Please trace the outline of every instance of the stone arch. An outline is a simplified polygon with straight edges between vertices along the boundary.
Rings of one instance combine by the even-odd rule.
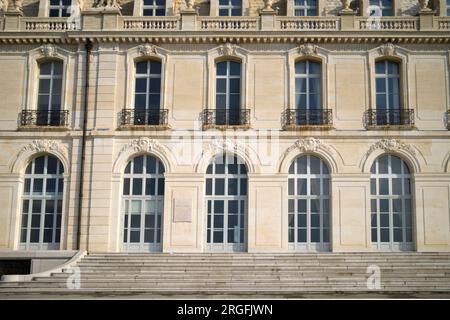
[[[380,156],[384,154],[390,154],[399,156],[408,166],[410,170],[414,173],[419,173],[421,172],[425,162],[423,158],[418,156],[418,152],[411,146],[399,140],[393,139],[383,139],[372,145],[370,148],[362,158],[359,165],[362,173],[370,173],[370,169],[374,161]]]
[[[10,163],[10,173],[17,174],[22,174],[31,160],[41,155],[51,155],[56,157],[63,164],[64,170],[64,175],[68,177],[70,170],[70,163],[68,157],[68,152],[66,147],[62,145],[58,142],[53,140],[35,140],[30,143],[26,145],[22,148],[14,159]]]
[[[164,164],[165,172],[169,173],[173,172],[173,164],[175,163],[172,158],[168,151],[157,141],[152,139],[144,138],[140,138],[132,140],[128,143],[122,147],[122,148],[119,152],[113,165],[113,174],[122,174],[126,166],[131,159],[137,156],[142,155],[148,154],[154,156],[160,160]]]
[[[217,155],[224,154],[235,155],[241,159],[246,165],[248,173],[259,173],[261,164],[260,160],[258,156],[254,150],[244,145],[231,140],[223,140],[217,141],[217,140],[207,145],[202,152],[197,161],[195,167],[195,172],[205,174],[207,167],[210,163]]]
[[[308,154],[319,157],[324,163],[328,166],[330,173],[338,173],[338,169],[339,165],[337,159],[339,158],[331,147],[323,143],[321,140],[313,138],[307,138],[297,141],[285,151],[280,160],[278,167],[278,172],[281,173],[287,174],[290,166],[295,159],[299,156]]]

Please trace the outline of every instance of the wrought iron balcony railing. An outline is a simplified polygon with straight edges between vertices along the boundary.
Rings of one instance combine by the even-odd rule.
[[[282,114],[283,129],[287,129],[299,127],[331,127],[333,122],[332,111],[331,109],[286,109]]]
[[[396,127],[414,127],[414,109],[371,109],[366,112],[365,119],[367,127],[387,127],[391,126]]]
[[[203,126],[249,126],[250,124],[250,109],[204,109],[201,115]]]
[[[68,110],[23,110],[20,114],[20,125],[25,127],[26,126],[41,126],[60,127],[64,127],[68,125],[68,118],[69,114]]]
[[[120,113],[120,125],[123,126],[167,126],[168,122],[168,109],[124,109]]]

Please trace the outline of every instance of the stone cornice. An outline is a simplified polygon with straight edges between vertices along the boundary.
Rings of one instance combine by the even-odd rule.
[[[242,32],[233,34],[229,33],[219,34],[206,34],[198,32],[194,33],[176,32],[159,32],[153,35],[149,32],[130,33],[112,32],[88,32],[82,33],[78,32],[52,33],[44,32],[40,33],[18,32],[0,32],[0,44],[44,44],[48,43],[63,44],[74,44],[83,43],[89,40],[95,43],[144,43],[149,42],[155,44],[210,44],[239,43],[262,44],[285,43],[303,44],[307,43],[352,44],[382,44],[388,42],[398,44],[446,44],[450,43],[450,37],[449,33],[436,32],[417,32],[413,34],[407,33],[385,34],[387,33],[374,34],[346,33],[338,32],[334,34],[329,32],[325,33],[320,33],[308,32],[308,35],[299,36],[298,35],[291,35],[287,32],[281,34],[277,32],[258,32],[248,33]]]

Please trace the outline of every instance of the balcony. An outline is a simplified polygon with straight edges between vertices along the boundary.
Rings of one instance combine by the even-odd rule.
[[[366,128],[371,129],[410,129],[414,128],[414,109],[377,109],[375,110],[371,109],[366,112],[365,116]]]
[[[286,109],[282,114],[282,126],[284,130],[327,130],[332,129],[333,120],[332,111],[331,109]]]
[[[360,30],[369,31],[419,31],[419,17],[383,17],[376,19],[364,18],[362,17],[357,19]]]
[[[220,129],[234,128],[239,129],[239,128],[246,129],[250,127],[250,109],[206,109],[202,111],[201,116],[203,127],[203,129],[215,128]]]
[[[68,117],[69,113],[68,110],[55,110],[57,111],[49,110],[22,110],[19,116],[20,118],[20,126],[24,128],[47,127],[60,128],[64,128],[68,126]]]
[[[80,24],[75,21],[70,20],[66,18],[53,18],[55,17],[49,18],[47,17],[45,18],[26,17],[21,20],[22,25],[21,28],[27,31],[38,32],[45,32],[68,31],[72,31],[80,29]]]
[[[121,129],[145,129],[149,128],[160,129],[168,129],[168,109],[148,109],[144,110],[132,109],[123,109],[119,115],[119,123]]]
[[[123,29],[128,30],[179,30],[180,26],[178,17],[123,17]]]

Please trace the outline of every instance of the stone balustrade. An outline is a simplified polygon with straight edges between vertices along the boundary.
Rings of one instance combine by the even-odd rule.
[[[395,30],[396,31],[414,31],[419,30],[419,19],[416,17],[391,17],[387,18],[358,18],[358,26],[360,30],[373,30],[377,31],[382,30],[391,31]]]
[[[258,30],[259,19],[255,17],[216,17],[213,18],[209,17],[199,17],[200,27],[201,30],[215,30],[213,31],[220,30]]]
[[[438,18],[437,19],[437,25],[438,29],[443,30],[450,30],[450,17],[440,17]]]
[[[75,21],[72,21],[66,18],[27,18],[23,18],[21,22],[21,29],[27,31],[32,31],[36,32],[45,31],[63,31],[80,30],[80,24]]]
[[[325,30],[339,30],[339,25],[340,17],[303,17],[300,19],[297,17],[278,17],[279,25],[280,30],[320,30],[318,31]]]
[[[354,16],[346,17],[342,16],[324,17],[303,17],[269,16],[271,22],[267,24],[267,18],[262,24],[262,17],[216,17],[189,15],[189,24],[186,24],[187,16],[176,16],[154,17],[140,17],[113,15],[97,18],[92,14],[83,16],[78,20],[73,21],[67,18],[31,17],[18,16],[14,17],[4,16],[0,18],[0,31],[60,32],[80,30],[99,31],[103,30],[114,31],[124,30],[131,31],[135,30],[184,31],[292,31],[300,30],[309,31],[367,31],[398,31],[413,32],[423,30],[445,31],[450,30],[450,17],[430,16],[426,25],[421,16],[417,17],[406,16],[373,18]]]
[[[123,29],[128,30],[177,30],[180,28],[179,17],[123,17]]]

